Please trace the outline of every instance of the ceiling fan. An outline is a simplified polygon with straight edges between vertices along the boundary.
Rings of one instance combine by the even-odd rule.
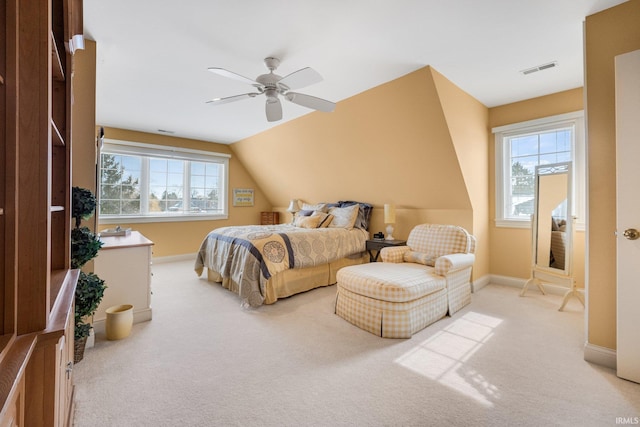
[[[212,67],[207,69],[216,74],[252,85],[258,91],[249,93],[214,99],[206,102],[215,105],[238,101],[247,98],[252,98],[262,94],[266,95],[266,117],[269,122],[277,121],[282,119],[282,107],[279,97],[280,95],[290,102],[312,109],[325,112],[332,112],[335,108],[335,103],[317,97],[290,91],[294,89],[298,89],[322,81],[322,77],[312,68],[306,67],[282,77],[273,73],[280,63],[279,59],[272,57],[268,57],[263,60],[270,73],[261,75],[253,80],[222,68]]]

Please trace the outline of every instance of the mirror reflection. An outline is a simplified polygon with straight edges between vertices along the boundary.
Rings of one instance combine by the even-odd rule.
[[[534,233],[535,243],[534,248],[535,266],[552,269],[561,274],[569,274],[569,268],[566,258],[570,245],[570,209],[569,205],[570,195],[570,171],[569,164],[563,163],[553,165],[541,166],[536,169],[537,188],[535,218],[534,224],[536,228]]]

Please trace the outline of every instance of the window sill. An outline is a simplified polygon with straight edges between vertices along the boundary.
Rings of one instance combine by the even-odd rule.
[[[502,219],[495,219],[495,228],[504,228],[527,229],[531,229],[532,220],[524,220]],[[586,229],[585,223],[576,221],[575,224],[575,232],[584,232]]]
[[[531,220],[524,220],[502,219],[495,219],[495,226],[499,228],[509,228],[530,229],[532,224]]]
[[[222,220],[227,220],[229,215],[225,214],[207,215],[209,214],[195,215],[184,215],[176,214],[178,215],[164,216],[129,216],[107,217],[99,217],[99,224],[119,224],[142,223],[181,222],[201,221]]]

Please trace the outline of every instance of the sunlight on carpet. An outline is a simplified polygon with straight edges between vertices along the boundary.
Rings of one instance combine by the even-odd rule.
[[[433,380],[475,400],[487,407],[493,407],[493,401],[500,398],[499,390],[478,372],[472,369],[467,369],[465,364],[493,335],[495,329],[502,323],[501,319],[473,312],[469,312],[427,340],[421,343],[395,360],[396,363],[414,372]]]

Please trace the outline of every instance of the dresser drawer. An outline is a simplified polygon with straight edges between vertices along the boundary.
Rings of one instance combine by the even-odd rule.
[[[277,212],[261,212],[261,216],[260,223],[262,225],[272,225],[279,224],[279,213]]]

